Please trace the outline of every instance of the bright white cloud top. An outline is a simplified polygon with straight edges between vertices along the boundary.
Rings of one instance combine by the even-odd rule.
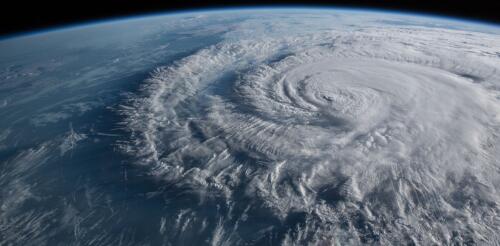
[[[499,28],[441,19],[366,12],[278,10],[209,13],[187,18],[176,17],[162,22],[166,29],[181,25],[187,30],[195,30],[199,33],[217,33],[218,39],[159,67],[114,109],[122,116],[118,124],[127,136],[115,142],[132,163],[160,187],[144,197],[161,196],[164,202],[154,238],[176,244],[204,243],[213,245],[266,244],[296,245],[363,244],[481,244],[492,245],[500,243],[500,48]],[[71,149],[79,142],[94,138],[91,133],[80,132],[85,137],[72,143]],[[59,119],[42,121],[48,124]],[[43,115],[60,115],[53,112]]]
[[[463,242],[472,239],[477,242],[493,242],[500,227],[499,158],[500,107],[497,87],[500,83],[499,36],[438,28],[412,27],[361,27],[344,30],[318,30],[311,33],[284,33],[281,38],[253,32],[248,37],[225,40],[182,59],[173,65],[159,68],[123,111],[127,117],[124,124],[135,136],[123,148],[137,157],[137,162],[151,167],[154,173],[173,185],[199,195],[204,200],[223,200],[228,207],[227,214],[220,215],[222,225],[219,234],[229,243],[238,243],[238,224],[252,223],[244,219],[266,213],[285,224],[292,216],[301,222],[284,231],[283,243],[367,242],[396,243],[408,240],[422,244]],[[231,222],[233,208],[242,210],[239,221]],[[241,30],[248,32],[262,28],[250,25]],[[197,205],[187,211],[197,213]]]

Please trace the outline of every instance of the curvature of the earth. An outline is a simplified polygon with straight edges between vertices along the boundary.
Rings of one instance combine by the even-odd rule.
[[[0,40],[0,245],[277,245],[438,244],[495,245],[500,243],[500,27],[440,18],[373,12],[317,9],[254,9],[187,13],[109,22],[15,38]]]

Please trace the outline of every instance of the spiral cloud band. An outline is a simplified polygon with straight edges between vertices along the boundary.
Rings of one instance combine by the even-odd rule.
[[[165,216],[176,223],[164,225],[174,238],[203,233],[216,245],[258,241],[264,239],[282,244],[320,244],[332,242],[395,244],[410,242],[427,245],[434,243],[498,243],[500,226],[500,151],[499,147],[500,119],[500,43],[497,35],[426,27],[368,27],[345,30],[320,30],[310,33],[292,33],[288,35],[245,35],[237,26],[225,39],[155,71],[136,94],[131,95],[120,111],[126,116],[123,125],[130,133],[130,140],[121,144],[121,148],[178,195],[168,201],[180,208]]]

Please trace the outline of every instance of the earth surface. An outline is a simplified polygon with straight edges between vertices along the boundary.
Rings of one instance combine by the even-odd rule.
[[[333,244],[416,245],[500,245],[500,28],[494,25],[418,15],[365,11],[299,8],[295,9],[257,9],[192,12],[118,20],[59,29],[0,40],[0,245],[329,245]]]

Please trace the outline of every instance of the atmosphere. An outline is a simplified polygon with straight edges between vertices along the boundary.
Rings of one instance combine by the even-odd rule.
[[[441,16],[445,16],[494,23],[500,23],[500,16],[498,12],[500,5],[500,1],[477,0],[473,1],[465,0],[421,0],[417,1],[411,0],[335,0],[331,1],[321,0],[311,0],[307,1],[293,0],[212,0],[208,1],[192,0],[144,0],[138,1],[134,0],[68,1],[18,1],[12,2],[0,9],[0,35],[23,33],[43,29],[70,25],[114,18],[122,18],[132,16],[175,12],[180,11],[200,11],[214,9],[268,7],[299,7],[373,9],[413,13],[420,13]]]

